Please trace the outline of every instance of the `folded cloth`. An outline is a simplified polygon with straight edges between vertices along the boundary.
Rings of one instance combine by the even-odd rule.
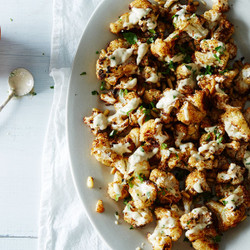
[[[54,90],[54,95],[47,133],[45,139],[42,163],[42,178],[39,229],[38,249],[45,250],[76,250],[80,249],[97,250],[105,250],[109,249],[103,241],[99,237],[97,233],[90,223],[86,215],[82,204],[75,190],[70,170],[68,148],[67,150],[65,121],[66,115],[66,99],[67,91],[73,58],[80,38],[88,19],[97,5],[101,1],[93,0],[77,0],[73,1],[63,0],[54,0],[53,11],[53,30],[52,34],[50,75],[53,77],[55,83]]]

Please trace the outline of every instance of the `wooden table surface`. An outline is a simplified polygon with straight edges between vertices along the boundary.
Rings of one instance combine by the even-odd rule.
[[[4,101],[8,94],[8,87],[7,83],[9,74],[11,70],[17,67],[23,67],[31,71],[35,79],[35,90],[36,94],[14,99],[6,106],[0,114],[0,219],[0,249],[7,250],[32,250],[37,248],[38,225],[38,221],[40,194],[41,162],[43,143],[52,102],[53,90],[50,86],[53,86],[53,80],[49,77],[50,44],[52,24],[52,0],[7,0],[0,0],[1,11],[0,22],[2,34],[0,45],[0,104]]]

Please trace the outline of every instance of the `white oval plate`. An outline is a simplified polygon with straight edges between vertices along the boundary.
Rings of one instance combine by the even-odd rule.
[[[97,80],[95,72],[95,64],[98,57],[95,52],[107,47],[108,42],[116,37],[109,32],[109,23],[114,21],[122,14],[128,10],[128,4],[132,1],[124,0],[105,0],[99,6],[92,16],[82,36],[75,58],[70,82],[68,91],[67,110],[67,133],[72,173],[76,188],[82,201],[90,220],[101,236],[112,249],[117,250],[131,250],[141,245],[142,241],[146,243],[144,249],[151,249],[146,239],[147,232],[152,232],[154,227],[153,223],[143,229],[130,230],[130,225],[123,221],[120,225],[115,225],[115,219],[114,215],[117,210],[121,216],[123,205],[112,200],[106,195],[107,183],[111,181],[112,177],[109,173],[110,169],[99,164],[90,154],[91,145],[94,138],[91,134],[90,129],[82,123],[83,116],[89,116],[93,107],[104,109],[97,97],[92,95],[91,91],[100,89],[100,81]],[[236,29],[235,38],[239,48],[248,61],[250,58],[248,52],[250,37],[250,13],[249,15],[250,4],[250,0],[231,0],[232,8],[229,14],[229,20],[234,23]],[[222,240],[220,249],[237,250],[245,250],[249,249],[250,241],[250,226],[247,226],[247,219],[236,228],[224,234]],[[189,243],[184,243],[181,239],[173,244],[173,250],[190,249]],[[105,207],[105,211],[102,215],[95,212],[95,205],[98,199],[102,199]],[[95,180],[95,189],[89,189],[86,186],[86,181],[88,176],[93,176]],[[88,72],[83,76],[79,76],[82,71]]]

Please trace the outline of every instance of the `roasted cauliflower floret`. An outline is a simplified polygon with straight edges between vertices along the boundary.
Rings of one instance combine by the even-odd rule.
[[[141,180],[137,180],[134,184],[134,185],[129,188],[129,192],[133,200],[135,208],[142,209],[151,206],[156,199],[157,195],[157,189],[154,183],[148,180],[145,181]]]
[[[140,209],[136,208],[133,202],[134,201],[130,201],[125,207],[123,211],[125,221],[130,224],[134,227],[140,227],[144,226],[149,223],[153,221],[153,216],[149,208],[144,208]]]
[[[108,184],[108,189],[107,191],[110,197],[113,199],[117,201],[121,200],[125,198],[129,195],[128,190],[128,186],[125,181],[122,181],[122,176],[120,172],[118,171],[117,170],[114,176],[114,181]]]
[[[160,79],[157,73],[157,72],[156,68],[148,66],[147,66],[143,69],[142,74],[143,78],[144,77],[146,82],[150,84],[151,83],[157,84],[155,83],[159,82]]]
[[[242,205],[242,199],[238,196],[233,194],[226,198],[226,199],[222,200],[223,204],[215,201],[211,201],[206,204],[209,208],[216,216],[218,220],[218,226],[220,231],[226,231],[231,228],[236,226],[243,219],[245,215],[245,210],[246,212],[244,205]]]
[[[243,94],[249,91],[250,87],[250,64],[245,64],[242,69],[240,73],[238,78],[236,80],[236,86],[234,87],[238,93]]]
[[[211,40],[202,40],[200,45],[203,51],[204,52],[195,51],[195,53],[196,63],[203,67],[210,66],[217,66],[223,69],[225,68],[228,62],[229,58],[229,54],[226,50],[226,48],[225,44],[217,40],[209,39]]]
[[[175,90],[169,89],[165,89],[163,93],[163,95],[156,105],[156,108],[161,109],[163,113],[169,114],[172,110],[174,108],[178,108],[180,105],[180,100],[183,96],[181,93]]]
[[[215,11],[220,12],[226,12],[230,9],[229,8],[228,0],[213,0],[213,7],[212,7]]]
[[[124,77],[120,79],[120,83],[114,87],[117,89],[130,90],[136,90],[137,86],[137,82],[138,82],[137,78],[129,77]]]
[[[144,93],[143,97],[143,101],[146,103],[151,103],[158,102],[161,96],[161,91],[156,89],[148,89],[150,90],[146,90]]]
[[[172,173],[167,173],[158,169],[155,169],[151,171],[149,179],[156,184],[157,188],[157,196],[160,203],[165,204],[169,204],[176,203],[181,199],[181,195],[179,189],[179,183],[178,181]]]
[[[241,111],[237,108],[232,107],[228,107],[226,111],[221,117],[221,119],[224,124],[225,130],[230,138],[234,140],[243,140],[247,142],[249,141],[250,137],[250,130],[248,125]]]
[[[194,152],[190,158],[189,157],[188,163],[191,167],[196,168],[200,171],[204,170],[205,169],[212,169],[217,168],[218,164],[217,160],[205,159],[202,155],[197,152]]]
[[[196,40],[201,40],[205,38],[208,34],[209,31],[205,28],[203,26],[203,21],[201,17],[197,17],[199,16],[186,12],[188,11],[184,8],[181,8],[181,5],[179,5],[180,10],[178,10],[175,14],[173,19],[173,23],[176,29],[187,32],[188,35],[192,38]]]
[[[206,113],[202,112],[189,102],[187,101],[185,101],[181,107],[178,113],[177,114],[177,119],[183,123],[187,125],[193,124],[200,123],[206,115]]]
[[[167,134],[162,131],[162,128],[163,124],[162,124],[160,119],[151,119],[143,124],[141,127],[140,132],[140,141],[143,142],[147,142],[153,144],[157,143],[156,144],[160,145],[166,141],[169,137]]]
[[[202,207],[193,209],[190,213],[186,214],[183,215],[180,219],[182,228],[187,230],[185,234],[188,239],[192,242],[198,239],[207,239],[215,237],[217,233],[213,225],[212,217],[212,213],[207,209],[208,208],[204,206]]]
[[[192,245],[194,249],[199,250],[217,250],[219,249],[219,245],[215,242],[217,242],[217,236],[214,237],[202,239],[198,239],[192,242]]]
[[[121,157],[111,150],[111,146],[110,142],[106,133],[98,133],[96,139],[93,141],[92,145],[91,154],[95,156],[96,160],[107,166],[111,166],[111,165],[113,162]]]
[[[242,183],[244,179],[245,168],[244,168],[240,166],[235,164],[236,163],[231,163],[227,171],[225,171],[218,173],[216,181],[219,183],[232,183],[233,185],[237,185]]]
[[[137,73],[138,66],[136,63],[136,57],[134,56],[135,50],[133,47],[129,47],[129,43],[122,39],[116,39],[110,43],[106,50],[102,50],[99,58],[96,65],[96,73],[99,80],[105,80],[108,84],[113,86],[117,84],[118,80],[124,76],[130,76]]]
[[[182,229],[180,224],[179,217],[177,213],[171,210],[166,209],[166,208],[159,207],[155,209],[155,213],[157,221],[157,224],[155,229],[153,233],[152,234],[148,234],[148,239],[151,244],[152,244],[154,250],[155,249],[166,249],[165,247],[166,241],[168,244],[169,238],[167,237],[170,237],[172,241],[177,241],[180,237],[182,233]]]
[[[197,195],[195,194],[206,192],[210,192],[211,190],[206,181],[206,177],[205,173],[201,171],[196,170],[192,172],[187,176],[185,183],[186,185],[186,190],[192,195]]]
[[[111,23],[110,25],[110,29],[112,33],[117,34],[122,31],[125,30],[129,30],[135,28],[141,28],[143,32],[144,32],[149,29],[155,29],[157,25],[157,20],[158,16],[156,13],[157,7],[156,5],[152,5],[149,1],[145,0],[136,0],[132,2],[131,2],[129,6],[130,12],[128,13],[123,14],[115,23]]]
[[[224,197],[224,198],[228,197],[233,194],[239,196],[237,197],[241,197],[243,200],[243,205],[247,208],[249,208],[250,206],[250,193],[248,189],[244,186],[242,185],[234,186],[236,185],[223,184],[219,184],[217,185],[216,186],[216,195],[219,197]],[[228,202],[224,202],[222,203],[226,203]]]
[[[86,124],[90,127],[93,134],[96,135],[99,131],[104,130],[108,127],[108,122],[107,118],[101,111],[97,109],[93,109],[92,114],[90,117],[84,117],[83,121],[84,121],[85,125]]]

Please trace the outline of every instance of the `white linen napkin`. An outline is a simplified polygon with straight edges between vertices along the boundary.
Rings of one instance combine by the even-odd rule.
[[[79,40],[88,20],[94,9],[101,0],[75,0],[71,1],[65,0],[54,0],[53,11],[53,25],[51,51],[50,75],[54,78],[54,97],[45,140],[42,164],[42,180],[39,227],[38,249],[43,250],[76,250],[80,249],[97,250],[105,250],[109,249],[104,242],[100,239],[95,230],[90,223],[85,213],[81,202],[74,188],[72,177],[70,171],[69,158],[66,141],[65,117],[66,113],[66,98],[72,62],[76,51]]]

